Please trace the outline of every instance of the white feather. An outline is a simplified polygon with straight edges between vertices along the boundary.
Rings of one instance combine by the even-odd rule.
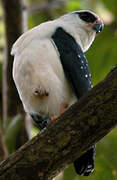
[[[85,28],[86,24],[85,24],[79,19],[77,15],[73,15],[71,12],[70,14],[63,16],[56,20],[47,22],[40,25],[28,31],[21,36],[16,42],[13,46],[11,54],[15,56],[13,66],[13,77],[21,99],[22,100],[25,111],[29,113],[39,113],[42,115],[47,115],[51,116],[55,115],[59,115],[62,104],[68,104],[68,107],[75,102],[76,102],[76,98],[65,76],[60,60],[59,54],[57,50],[54,46],[51,39],[52,34],[53,34],[58,26],[61,26],[69,33],[74,37],[81,47],[83,51],[86,51],[90,46],[93,41],[95,36],[95,32],[87,27]],[[49,96],[42,99],[37,96],[36,97],[32,91],[39,86],[45,89],[49,92]]]

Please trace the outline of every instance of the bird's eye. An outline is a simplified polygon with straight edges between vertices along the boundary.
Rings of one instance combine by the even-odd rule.
[[[83,12],[79,13],[80,18],[84,21],[87,22],[93,23],[96,19],[96,17],[92,14],[88,12]]]
[[[90,17],[87,13],[83,13],[79,16],[84,20],[88,20]]]

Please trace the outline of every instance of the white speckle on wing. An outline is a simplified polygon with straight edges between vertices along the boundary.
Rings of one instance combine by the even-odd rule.
[[[79,67],[82,69],[83,69],[83,66]]]
[[[92,165],[88,165],[88,169],[92,169]]]
[[[85,76],[86,77],[88,77],[87,73]]]
[[[82,58],[80,57],[82,56],[78,55],[79,58]]]
[[[80,61],[83,63],[84,63],[84,61]]]
[[[91,77],[91,74],[88,75]]]

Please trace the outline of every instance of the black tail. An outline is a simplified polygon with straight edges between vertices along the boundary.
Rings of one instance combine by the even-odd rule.
[[[96,151],[96,145],[94,145],[93,147],[84,154],[80,157],[74,161],[74,165],[76,173],[79,175],[87,176],[91,174],[90,173],[94,171],[94,162]]]

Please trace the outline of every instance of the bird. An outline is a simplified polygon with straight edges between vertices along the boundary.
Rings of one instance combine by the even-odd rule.
[[[88,63],[85,53],[90,47],[94,40],[97,34],[98,34],[103,30],[104,24],[100,17],[92,11],[88,10],[80,10],[78,11],[70,12],[56,19],[45,22],[29,30],[19,37],[19,38],[14,44],[12,48],[11,53],[14,57],[13,66],[13,78],[21,100],[22,101],[25,112],[29,114],[37,125],[41,129],[45,128],[55,120],[63,113],[73,104],[79,100],[82,96],[92,89],[92,85],[91,74]],[[75,170],[78,175],[87,176],[91,174],[94,170],[94,162],[96,150],[96,145],[94,145],[86,152],[80,157],[75,160],[74,163]]]

